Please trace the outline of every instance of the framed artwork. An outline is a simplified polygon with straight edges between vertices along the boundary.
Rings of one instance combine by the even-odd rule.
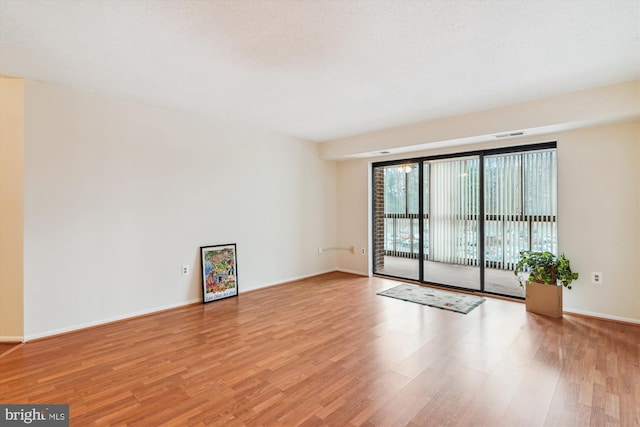
[[[224,244],[226,245],[207,246],[201,247],[202,285],[203,283],[203,303],[207,303],[213,301],[238,295],[237,269],[236,244]]]

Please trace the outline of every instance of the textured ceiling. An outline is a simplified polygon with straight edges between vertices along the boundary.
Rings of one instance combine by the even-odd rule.
[[[638,78],[640,74],[640,3],[636,1],[540,1],[274,0],[210,1],[79,0],[0,0],[0,73],[56,83],[162,107],[201,114],[316,141],[322,141],[430,119],[466,113]]]

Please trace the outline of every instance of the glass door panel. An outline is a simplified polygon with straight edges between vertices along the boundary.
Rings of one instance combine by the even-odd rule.
[[[425,174],[423,196],[424,215],[427,219],[424,232],[429,234],[424,243],[425,258],[424,263],[424,282],[455,286],[469,289],[480,290],[480,271],[478,255],[479,218],[479,156],[422,162]]]
[[[378,167],[374,168],[374,273],[415,280],[419,280],[419,244],[420,239],[419,216],[419,172],[417,163],[407,163],[407,164]]]
[[[485,291],[511,296],[524,297],[524,291],[519,285],[513,273],[520,251],[529,250],[547,250],[557,254],[556,201],[556,150],[538,151],[485,156],[484,161],[485,237],[484,241],[485,253]]]

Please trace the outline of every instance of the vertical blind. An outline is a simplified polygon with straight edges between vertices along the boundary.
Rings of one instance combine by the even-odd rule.
[[[479,185],[478,169],[479,159],[476,157],[460,159],[429,162],[430,180],[429,198],[429,260],[455,264],[472,265],[478,265],[478,227]]]
[[[525,172],[524,187],[525,203],[524,207],[525,215],[530,218],[531,226],[530,249],[534,251],[549,251],[557,255],[557,159],[556,150],[536,152],[523,154],[524,172]]]
[[[557,197],[556,150],[492,156],[485,157],[484,166],[485,224],[485,256],[488,267],[512,270],[517,262],[520,250],[546,250],[557,253],[556,232]]]
[[[487,265],[494,268],[513,269],[518,258],[519,252],[528,248],[529,230],[528,223],[523,221],[522,174],[522,154],[514,155],[490,156],[485,157],[485,257]]]

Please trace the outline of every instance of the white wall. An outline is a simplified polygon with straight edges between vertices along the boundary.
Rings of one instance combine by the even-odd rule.
[[[579,281],[571,292],[564,292],[564,304],[566,309],[590,314],[602,313],[623,318],[640,319],[640,199],[638,195],[638,177],[640,173],[640,120],[564,133],[558,137],[558,189],[559,197],[558,212],[560,249],[570,257],[572,264],[582,275]],[[590,284],[590,272],[603,272],[603,281],[601,285]]]
[[[240,296],[248,290],[338,268],[368,274],[368,256],[360,255],[360,247],[369,250],[369,159],[338,162],[320,160],[317,145],[267,132],[149,107],[66,88],[27,80],[25,84],[24,167],[24,336],[29,339],[200,300],[199,245],[237,242]],[[640,320],[640,150],[640,133],[638,120],[501,142],[500,146],[556,140],[559,148],[560,196],[560,245],[582,275],[573,291],[565,293],[565,309],[615,318]],[[496,147],[497,142],[478,145],[437,149],[409,154],[418,156],[460,151],[481,147]],[[356,247],[355,255],[342,250],[317,256],[317,247]],[[598,288],[588,282],[589,271],[603,271],[605,283]],[[192,274],[185,278],[179,273],[182,263],[192,266]],[[393,131],[384,131],[385,138],[395,138]]]
[[[640,120],[634,120],[535,137],[515,139],[500,142],[416,152],[404,156],[411,157],[468,151],[474,149],[552,141],[558,141],[559,205],[559,250],[565,252],[574,267],[581,275],[571,291],[564,292],[564,310],[622,320],[640,321]],[[368,241],[369,227],[369,185],[368,176],[371,159],[338,162],[338,246],[360,245]],[[342,252],[338,259],[338,268],[369,274],[367,259]],[[600,285],[591,285],[589,276],[592,271],[603,272],[604,282]],[[376,161],[403,157],[397,156],[377,157]]]
[[[318,160],[317,145],[268,132],[139,105],[58,86],[26,80],[25,93],[25,170],[24,257],[25,334],[28,339],[201,300],[199,245],[237,243],[240,298],[247,290],[335,269],[336,253],[317,255],[317,247],[336,245],[336,175],[334,162]],[[189,263],[193,273],[187,277],[181,276],[180,265]]]
[[[345,271],[365,275],[369,274],[371,210],[370,205],[370,176],[369,171],[371,162],[367,160],[355,160],[337,163],[337,177],[338,187],[337,191],[338,245],[342,247],[355,246],[355,255],[342,250],[338,255],[338,269]],[[365,256],[361,254],[361,248],[365,248]]]

